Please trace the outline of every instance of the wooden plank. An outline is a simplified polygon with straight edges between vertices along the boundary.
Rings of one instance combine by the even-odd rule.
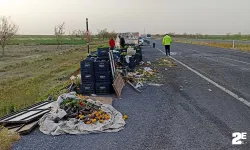
[[[127,80],[127,83],[133,87],[137,92],[141,93],[141,91],[136,88],[131,82]]]
[[[104,104],[108,104],[112,105],[112,98],[110,97],[98,97],[90,96],[89,98],[95,101],[97,101],[97,100]]]
[[[7,116],[9,117],[3,117],[3,119],[0,118],[0,124],[9,125],[7,124],[24,123],[28,123],[33,121],[34,120],[35,120],[46,113],[50,111],[50,109],[52,101],[49,102],[47,101],[42,104],[36,105],[33,107],[29,107],[15,114],[9,115]],[[41,109],[42,108],[44,109]]]
[[[16,132],[23,135],[23,134],[27,134],[33,130],[31,129],[34,129],[38,124],[38,120],[36,121],[34,121],[30,123],[24,124],[19,124],[18,126],[14,127],[14,126],[9,128],[7,127],[9,130],[9,131],[14,132]]]
[[[123,78],[120,73],[116,73],[116,76],[114,81],[112,85],[118,97],[122,96],[121,95],[122,90],[125,85]]]
[[[0,122],[2,120],[6,120],[6,118],[7,118],[11,119],[8,117],[11,117],[23,114],[24,111],[27,111],[38,107],[43,106],[49,103],[50,103],[52,102],[47,100],[45,101],[39,102],[35,104],[25,108],[13,113],[8,114],[0,118]]]
[[[23,127],[18,130],[18,133],[24,135],[22,134],[27,134],[33,130],[38,124],[38,121],[35,121],[24,125]]]

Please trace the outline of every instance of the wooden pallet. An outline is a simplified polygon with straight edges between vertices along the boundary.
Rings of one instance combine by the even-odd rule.
[[[123,78],[120,73],[116,72],[115,77],[115,78],[112,85],[118,97],[122,96],[121,95],[122,90],[125,85],[125,83],[123,79]]]

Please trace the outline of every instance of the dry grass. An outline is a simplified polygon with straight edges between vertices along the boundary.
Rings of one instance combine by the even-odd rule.
[[[220,48],[233,49],[237,50],[246,51],[250,52],[250,44],[235,44],[235,48],[232,47],[232,43],[227,43],[211,42],[199,42],[195,41],[179,40],[175,40],[175,42],[188,43],[192,44],[201,45],[207,46]]]
[[[13,142],[18,141],[20,138],[19,134],[8,131],[9,130],[1,126],[0,127],[0,150],[9,150]]]
[[[79,48],[73,47],[69,49],[49,51],[44,54],[40,54],[39,58],[33,58],[21,59],[21,62],[16,63],[3,64],[1,68],[1,61],[0,64],[0,70],[4,71],[0,73],[0,98],[0,117],[10,112],[18,110],[33,104],[40,101],[45,100],[49,95],[53,96],[54,101],[61,93],[66,92],[59,90],[72,82],[69,79],[70,74],[71,74],[80,67],[80,61],[84,59],[87,55],[87,49],[82,47]],[[94,43],[97,44],[91,46],[92,50],[96,49],[98,43]],[[14,59],[9,59],[2,62],[9,61],[15,61]],[[29,53],[31,54],[27,56],[32,56],[34,53]],[[16,62],[20,59],[16,57]]]

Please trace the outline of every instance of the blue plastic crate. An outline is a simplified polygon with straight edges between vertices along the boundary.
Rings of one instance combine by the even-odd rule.
[[[97,56],[96,61],[109,61],[109,56],[104,56],[100,57],[98,57]]]
[[[94,82],[95,80],[95,76],[94,72],[87,72],[81,71],[81,81],[87,83]]]
[[[103,82],[101,83],[95,83],[95,88],[96,94],[102,94],[100,95],[105,94],[110,94],[111,92],[112,87],[111,82]]]
[[[111,82],[111,72],[109,71],[105,71],[103,72],[95,72],[95,81],[98,82]]]
[[[139,64],[141,61],[141,56],[140,55],[142,54],[136,53],[135,56],[136,65],[140,65]]]
[[[130,62],[129,65],[130,70],[131,69],[135,69],[136,65],[136,63],[134,62]]]
[[[95,72],[106,71],[110,71],[111,69],[110,65],[110,61],[103,61],[97,60],[94,62],[95,68]]]
[[[104,56],[108,56],[109,48],[110,47],[107,47],[103,48],[97,48],[97,51],[98,57]]]
[[[80,90],[81,94],[95,94],[95,83],[94,82],[92,83],[82,83],[80,86]]]
[[[80,70],[86,72],[93,72],[94,70],[94,59],[87,59],[80,62]]]

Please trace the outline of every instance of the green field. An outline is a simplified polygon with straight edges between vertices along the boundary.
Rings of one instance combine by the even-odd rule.
[[[12,39],[11,39],[9,43],[8,41],[8,45],[57,45],[57,42],[55,38],[51,37],[16,37]],[[86,43],[87,42],[80,39],[76,39],[72,40],[69,38],[63,38],[62,44],[65,45],[81,45]]]
[[[181,38],[196,39],[202,39],[217,40],[241,40],[245,41],[246,40],[250,40],[250,35],[204,35],[186,34],[187,35],[181,34],[183,35],[179,34],[174,34],[170,36],[173,36],[171,37],[177,38]],[[154,38],[158,39],[163,37],[165,35],[161,35],[157,34],[159,35],[152,35],[152,38]]]
[[[14,44],[9,43],[6,47],[6,52],[4,57],[0,57],[0,117],[12,111],[15,111],[38,102],[46,99],[50,95],[52,95],[55,101],[59,94],[66,91],[61,91],[59,90],[72,82],[69,79],[71,73],[72,73],[80,67],[80,61],[84,59],[87,55],[87,50],[85,42],[79,40],[75,43],[71,43],[72,41],[66,38],[64,40],[64,44],[58,50],[55,40],[51,37],[46,37],[36,36],[30,37],[16,37],[11,42],[16,43]],[[95,51],[97,46],[105,44],[107,42],[95,40],[90,43],[91,51]]]

